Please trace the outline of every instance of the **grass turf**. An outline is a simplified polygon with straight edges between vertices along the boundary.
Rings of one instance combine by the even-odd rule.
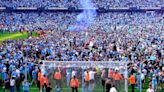
[[[72,92],[71,88],[67,87],[67,85],[65,81],[64,83],[65,79],[62,83],[62,87],[63,87],[61,91],[62,92]],[[100,82],[96,85],[95,84],[95,88],[93,92],[103,92],[103,88]],[[35,85],[31,85],[33,86],[30,86],[29,91],[30,92],[39,92],[39,90]],[[146,79],[146,82],[143,89],[142,88],[142,92],[146,92],[146,90],[148,87],[148,79]],[[80,83],[80,88],[77,89],[79,90],[77,91],[82,92],[81,84]],[[131,86],[128,86],[128,92],[131,92]],[[1,86],[0,88],[0,92],[5,92],[4,89],[3,90]],[[135,89],[135,92],[140,92],[140,90],[139,89]],[[21,92],[23,92],[23,88],[21,85],[20,89],[21,87]],[[54,87],[52,86],[53,87],[53,91],[51,92],[56,92]],[[163,90],[159,90],[156,92],[163,92]],[[6,92],[10,92],[8,89]],[[50,81],[53,83],[55,82]],[[16,92],[16,90],[14,91]]]
[[[2,32],[4,33],[0,32],[0,42],[11,39],[12,40],[23,39],[27,39],[28,37],[28,33],[26,32],[21,33],[19,32]],[[33,32],[32,35],[33,37],[37,37],[38,36],[36,32]]]
[[[37,87],[33,86],[31,86],[29,90],[29,92],[39,92],[39,89]],[[72,92],[70,88],[65,87],[65,88],[62,89],[61,92]],[[92,92],[103,92],[102,88],[97,88]],[[5,92],[4,89],[0,88],[0,92]],[[135,92],[140,92],[140,90],[139,89],[135,89]],[[77,90],[80,92],[82,92],[82,89],[80,88]],[[146,91],[145,87],[142,91],[142,92],[146,92]],[[23,88],[22,90],[23,87],[21,85],[21,92],[23,92]],[[128,91],[129,92],[131,92],[130,85]],[[156,92],[163,92],[163,90],[159,90]],[[54,88],[52,92],[56,92]],[[8,89],[6,92],[10,92]],[[100,85],[99,87],[101,87]],[[16,90],[15,89],[15,91],[16,91]]]

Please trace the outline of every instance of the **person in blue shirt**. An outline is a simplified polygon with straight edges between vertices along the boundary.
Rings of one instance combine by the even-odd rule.
[[[9,68],[10,74],[13,70],[13,67],[15,67],[11,64],[10,64]]]
[[[157,88],[157,79],[155,75],[153,75],[152,82],[152,87],[156,92]]]
[[[32,66],[33,68],[32,63],[28,63],[28,77],[30,77],[32,81],[33,78],[32,77]]]
[[[61,88],[58,86],[56,86],[56,92],[61,92]]]
[[[29,92],[29,84],[27,80],[26,79],[23,83],[23,92]]]
[[[37,75],[38,73],[36,69],[35,68],[32,72],[32,79],[31,86],[33,83],[34,82],[36,86],[37,82]]]
[[[16,68],[11,74],[11,76],[15,76],[18,77],[18,75],[16,71]]]
[[[6,71],[3,70],[1,74],[1,77],[3,82],[7,79],[7,75]],[[5,85],[4,86],[5,88]]]
[[[25,70],[23,66],[24,65],[21,65],[20,70],[20,77],[22,82],[24,79],[24,70]]]
[[[67,84],[68,88],[70,86],[71,74],[71,69],[69,67],[66,71],[66,74]]]
[[[7,77],[7,75],[6,71],[3,70],[1,74],[3,82]]]

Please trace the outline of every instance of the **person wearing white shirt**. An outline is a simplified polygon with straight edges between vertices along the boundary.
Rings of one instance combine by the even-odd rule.
[[[10,92],[14,92],[15,82],[15,76],[13,76],[10,80]]]
[[[15,80],[14,76],[11,80],[10,78],[10,86],[15,86]]]
[[[95,74],[97,72],[95,72],[91,70],[90,72],[89,70],[89,75],[90,81],[93,80],[94,80]]]
[[[16,69],[16,74],[17,72],[18,77],[20,77],[20,70],[18,69]]]
[[[114,85],[113,84],[109,92],[118,92]]]
[[[149,88],[145,91],[148,92],[154,92],[154,90],[153,90],[151,85],[149,85]]]
[[[72,72],[72,77],[71,75],[72,79],[75,75],[76,77],[76,71],[74,69]]]
[[[141,79],[144,80],[145,78],[145,77],[144,73],[141,73]]]
[[[94,90],[94,84],[95,74],[96,72],[92,70],[90,70],[89,73],[90,82],[89,86],[90,90]]]
[[[145,76],[143,72],[141,74],[142,85],[144,85],[145,81]]]

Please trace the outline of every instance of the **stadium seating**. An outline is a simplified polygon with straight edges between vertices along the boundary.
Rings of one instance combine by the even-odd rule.
[[[0,5],[0,6],[17,7],[68,7],[66,8],[70,7],[68,6],[81,7],[79,0],[1,0]],[[103,1],[97,0],[93,0],[93,3],[94,1],[96,7],[105,7],[103,8],[110,7],[152,7],[163,6],[164,4],[163,0],[106,0],[102,2]]]

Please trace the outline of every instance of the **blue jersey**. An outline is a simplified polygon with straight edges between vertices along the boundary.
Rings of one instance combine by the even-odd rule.
[[[14,67],[15,66],[11,65],[9,67],[9,71],[12,72]]]
[[[35,70],[33,71],[32,72],[32,77],[33,79],[37,79],[37,71]]]
[[[29,91],[29,83],[27,82],[23,84],[23,90],[25,91]]]
[[[7,73],[6,72],[2,72],[1,77],[2,75],[2,80],[5,80],[7,77]]]
[[[157,79],[154,77],[152,80],[152,85],[157,85]]]
[[[56,92],[60,92],[60,88],[58,88],[57,87]]]
[[[13,71],[11,75],[12,75],[12,78],[14,76],[15,77],[19,76],[18,75],[16,71]]]
[[[20,68],[20,73],[24,74],[24,67],[22,65]]]

